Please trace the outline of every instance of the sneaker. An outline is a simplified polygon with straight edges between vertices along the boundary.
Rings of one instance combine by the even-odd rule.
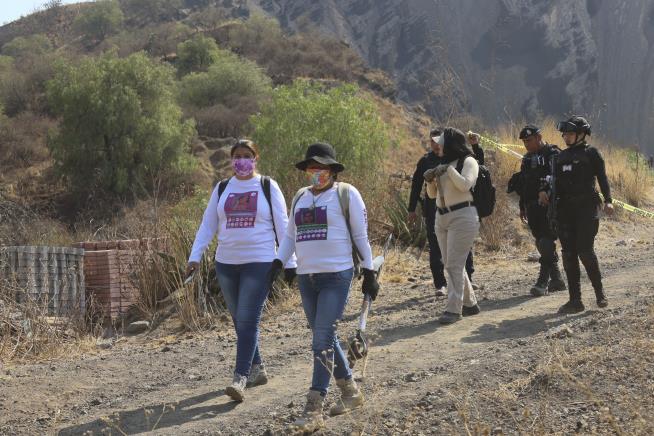
[[[549,289],[547,285],[542,283],[536,283],[535,285],[531,287],[530,292],[531,295],[535,297],[539,297],[547,295],[549,291]]]
[[[443,296],[447,296],[447,288],[448,287],[444,286],[437,289],[436,288],[435,295],[440,297]]]
[[[601,308],[604,308],[608,306],[608,301],[602,289],[598,291],[595,291],[596,297],[597,306]]]
[[[238,374],[234,374],[233,383],[225,389],[225,394],[232,398],[234,401],[241,402],[244,400],[244,391],[246,387],[247,381],[247,377]]]
[[[253,364],[250,371],[250,375],[248,376],[247,383],[246,387],[253,387],[263,385],[268,382],[268,378],[267,373],[265,367],[263,363],[259,364]]]
[[[462,319],[462,315],[446,311],[440,316],[438,320],[440,324],[452,324]]]
[[[322,413],[324,398],[320,392],[311,390],[307,395],[307,401],[305,407],[301,416],[297,418],[291,426],[291,430],[304,433],[312,433],[324,427],[324,421]]]
[[[341,391],[341,397],[337,402],[330,410],[330,416],[336,416],[349,412],[360,407],[364,404],[364,398],[359,388],[353,379],[336,379],[336,383]]]
[[[469,307],[463,306],[462,313],[463,317],[476,315],[480,313],[480,309],[477,303],[473,306]]]
[[[585,310],[585,306],[583,305],[582,301],[578,300],[570,300],[558,309],[558,313],[563,314],[574,314],[582,312]]]

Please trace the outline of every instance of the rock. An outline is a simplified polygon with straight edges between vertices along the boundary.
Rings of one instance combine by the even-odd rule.
[[[142,333],[148,330],[150,325],[149,321],[137,321],[129,324],[126,331],[129,334],[137,334]]]
[[[615,245],[618,246],[625,246],[627,245],[627,241],[625,240],[621,240],[617,241]]]
[[[546,333],[545,337],[551,339],[560,339],[573,336],[573,330],[566,324],[562,324],[562,325],[551,329]]]
[[[497,427],[493,429],[491,434],[494,435],[502,435],[503,433],[503,431],[501,427]]]
[[[199,381],[203,379],[203,377],[201,375],[197,374],[190,374],[188,377],[190,381]]]
[[[167,346],[169,345],[164,345],[160,350],[160,352],[167,352],[171,351],[171,347]]]
[[[576,432],[579,432],[587,428],[588,426],[587,422],[582,418],[583,419],[579,419],[576,424]]]
[[[287,404],[288,409],[289,408],[291,408],[295,407],[295,404],[292,400],[291,402]]]
[[[100,349],[109,349],[113,347],[114,343],[112,339],[98,339],[96,342],[96,347]]]
[[[89,403],[90,406],[97,406],[101,404],[102,403],[100,399],[94,398]]]
[[[517,341],[518,345],[522,346],[526,346],[527,345],[527,341],[523,339],[521,339]]]

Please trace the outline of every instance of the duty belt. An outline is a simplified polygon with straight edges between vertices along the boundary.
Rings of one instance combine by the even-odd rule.
[[[442,215],[467,207],[475,205],[472,203],[474,202],[467,201],[466,202],[458,203],[448,207],[442,208],[437,208],[438,212]]]

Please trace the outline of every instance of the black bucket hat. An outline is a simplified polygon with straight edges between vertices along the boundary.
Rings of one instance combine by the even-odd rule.
[[[333,171],[337,173],[344,171],[345,167],[337,161],[335,151],[332,145],[327,143],[314,143],[308,147],[303,161],[296,163],[295,167],[303,172],[311,161],[330,166]]]

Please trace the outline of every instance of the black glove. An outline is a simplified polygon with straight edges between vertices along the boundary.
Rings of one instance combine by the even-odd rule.
[[[267,275],[267,279],[269,287],[271,290],[273,284],[276,280],[281,272],[283,268],[283,265],[280,259],[275,259],[272,263]]]
[[[284,281],[288,284],[286,285],[290,286],[294,283],[293,282],[297,275],[296,268],[288,268],[284,269]]]
[[[363,281],[362,284],[362,293],[369,296],[372,301],[376,300],[379,290],[379,285],[377,281],[375,271],[368,269],[362,268]]]

